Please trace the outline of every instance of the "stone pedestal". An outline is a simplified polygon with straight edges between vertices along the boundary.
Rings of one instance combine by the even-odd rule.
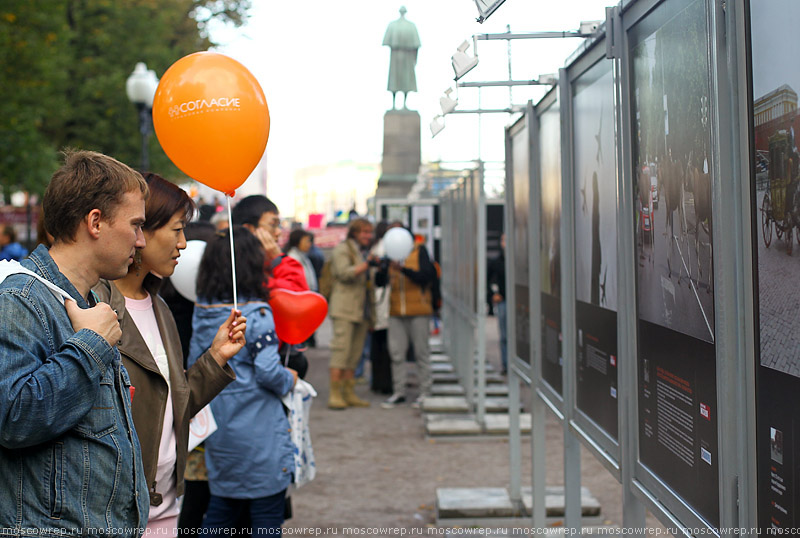
[[[404,197],[408,194],[418,175],[421,162],[421,149],[420,116],[416,111],[404,109],[396,109],[385,112],[384,120],[384,136],[382,170],[375,197],[385,198],[394,197]]]

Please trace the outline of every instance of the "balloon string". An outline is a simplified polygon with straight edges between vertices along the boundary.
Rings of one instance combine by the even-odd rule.
[[[286,357],[284,362],[284,366],[288,367],[288,363],[291,351],[293,346],[290,344],[286,343],[286,349],[287,347],[286,353]]]
[[[228,209],[228,213],[229,235],[230,241],[232,274],[233,294],[234,309],[237,309],[238,300],[237,291],[237,284],[236,271],[234,245],[232,217],[231,208],[231,196],[226,193],[226,197]]]

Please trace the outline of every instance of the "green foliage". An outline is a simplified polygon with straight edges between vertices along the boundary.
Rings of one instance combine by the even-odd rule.
[[[137,62],[142,61],[160,77],[171,64],[186,55],[215,45],[207,34],[208,23],[215,20],[238,26],[245,22],[251,2],[245,0],[4,0],[0,12],[0,185],[4,190],[21,189],[41,193],[58,164],[58,152],[66,146],[101,151],[135,167],[139,167],[141,148],[138,113],[125,94],[125,82]],[[186,177],[170,163],[154,136],[149,141],[151,168],[166,176],[180,181]]]
[[[62,66],[64,56],[61,50],[59,37],[64,28],[51,13],[43,13],[38,4],[43,3],[24,0],[7,0],[0,12],[0,64],[2,71],[0,78],[0,185],[6,195],[13,190],[23,187],[33,192],[42,192],[56,163],[55,148],[48,134],[49,129],[62,121],[65,105],[57,90],[65,84]]]

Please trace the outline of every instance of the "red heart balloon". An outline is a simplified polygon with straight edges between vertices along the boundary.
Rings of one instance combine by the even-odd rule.
[[[321,295],[315,292],[307,291],[298,292],[284,289],[275,289],[270,291],[270,298],[269,303],[273,311],[277,337],[283,342],[291,344],[299,344],[305,342],[323,322],[327,313],[328,307],[326,299]]]

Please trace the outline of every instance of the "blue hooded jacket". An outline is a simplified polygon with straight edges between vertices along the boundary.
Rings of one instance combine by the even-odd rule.
[[[23,247],[19,242],[14,242],[7,245],[0,250],[0,260],[13,260],[20,261],[28,255],[28,250]]]
[[[287,488],[291,482],[294,468],[293,448],[289,424],[281,402],[281,397],[292,389],[294,381],[292,374],[282,366],[278,352],[278,341],[271,309],[267,302],[256,300],[240,304],[239,308],[247,319],[246,346],[228,362],[236,375],[236,380],[230,384],[210,403],[218,428],[205,442],[210,492],[216,496],[240,499],[254,499],[276,494]],[[219,327],[228,317],[232,304],[209,304],[200,299],[194,310],[193,329],[188,362],[190,367],[210,345]]]

